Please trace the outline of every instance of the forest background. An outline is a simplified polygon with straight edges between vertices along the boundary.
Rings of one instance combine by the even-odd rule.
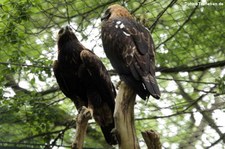
[[[65,25],[71,25],[82,44],[97,54],[106,66],[110,73],[114,84],[117,85],[119,78],[111,66],[103,51],[100,35],[101,22],[100,18],[106,8],[110,5],[116,3],[124,5],[137,19],[149,29],[154,39],[156,50],[156,74],[162,95],[161,100],[155,100],[151,96],[147,102],[138,98],[135,107],[135,123],[141,148],[146,148],[140,132],[151,129],[156,130],[160,135],[163,148],[196,149],[217,148],[224,149],[225,143],[225,33],[224,23],[225,13],[225,3],[219,0],[209,1],[209,0],[190,2],[183,0],[160,1],[150,0],[126,0],[122,1],[116,0],[65,0],[61,1],[55,0],[1,0],[0,5],[0,128],[0,148],[30,148],[68,148],[73,140],[75,131],[75,118],[77,111],[71,101],[63,95],[59,89],[52,71],[52,64],[57,56],[56,39],[58,30]],[[89,125],[84,144],[85,148],[108,148],[96,123],[92,120]]]

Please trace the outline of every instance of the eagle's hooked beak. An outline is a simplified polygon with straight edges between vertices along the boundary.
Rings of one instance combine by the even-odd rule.
[[[73,33],[73,31],[71,27],[67,25],[67,26],[64,27],[59,30],[58,34],[59,36],[63,36],[65,34],[71,32],[69,33]]]
[[[107,20],[110,16],[111,14],[109,9],[107,9],[104,14],[101,18],[101,21]]]
[[[72,31],[72,28],[71,27],[67,25],[64,29],[66,30],[64,31]]]

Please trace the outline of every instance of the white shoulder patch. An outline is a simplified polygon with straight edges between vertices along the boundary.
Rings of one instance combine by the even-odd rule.
[[[117,25],[121,24],[121,21],[117,21],[116,24],[119,24]]]
[[[127,36],[132,36],[130,34],[125,32],[124,30],[123,33],[124,34]]]
[[[117,21],[115,25],[115,28],[120,28],[121,29],[125,27],[125,26],[121,21]]]
[[[121,29],[125,27],[123,23],[121,23],[120,26]]]

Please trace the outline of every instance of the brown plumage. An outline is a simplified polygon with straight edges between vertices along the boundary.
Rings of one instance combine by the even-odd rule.
[[[64,94],[74,102],[77,109],[79,110],[82,106],[91,107],[93,110],[93,116],[95,120],[100,126],[106,140],[109,145],[116,144],[116,139],[112,136],[111,131],[114,127],[114,123],[113,116],[115,103],[114,99],[116,95],[114,87],[110,79],[110,77],[105,67],[98,57],[94,53],[87,49],[80,43],[70,27],[66,26],[67,27],[61,29],[58,34],[58,39],[57,43],[58,47],[58,60],[54,62],[53,70],[57,81],[60,88]]]
[[[119,75],[122,80],[133,88],[140,97],[144,99],[148,98],[151,94],[154,98],[159,99],[160,97],[160,93],[155,76],[155,49],[154,45],[153,40],[149,32],[145,27],[134,20],[132,16],[127,10],[127,9],[117,4],[108,7],[102,19],[102,39],[104,50],[112,65]]]

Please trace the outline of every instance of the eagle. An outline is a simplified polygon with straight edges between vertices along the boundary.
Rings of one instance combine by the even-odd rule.
[[[157,99],[161,98],[160,97],[160,92],[155,76],[155,49],[154,45],[153,40],[147,28],[146,29],[143,25],[136,21],[126,8],[118,4],[115,4],[108,7],[105,12],[101,19],[102,20],[101,31],[101,36],[104,50],[112,65],[116,71],[119,75],[121,80],[122,80],[128,85],[143,99],[149,98],[150,95]]]
[[[115,104],[115,99],[116,93],[107,70],[101,61],[93,52],[86,48],[80,43],[75,34],[70,26],[67,26],[60,29],[58,33],[57,45],[58,47],[58,60],[54,61],[53,68],[54,73],[57,82],[62,92],[75,103],[76,108],[79,110],[83,106],[93,109],[93,116],[96,122],[100,126],[106,141],[108,144],[112,145],[116,144],[115,138],[111,133],[111,131],[114,127],[114,121],[113,116]]]

